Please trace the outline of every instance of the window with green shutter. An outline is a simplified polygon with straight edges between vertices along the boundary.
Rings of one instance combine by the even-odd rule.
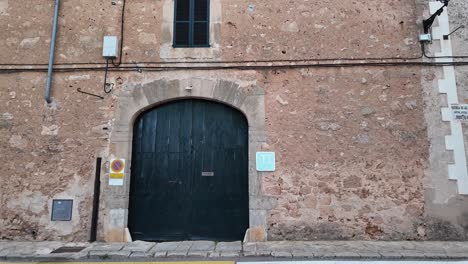
[[[199,47],[209,47],[209,0],[175,0],[174,38],[173,46],[176,48]]]

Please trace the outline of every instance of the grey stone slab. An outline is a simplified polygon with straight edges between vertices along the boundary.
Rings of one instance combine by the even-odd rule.
[[[314,255],[312,251],[299,251],[295,250],[297,251],[292,251],[292,254],[294,258],[310,258],[314,257]]]
[[[16,247],[12,247],[14,248],[10,248],[4,249],[1,253],[0,251],[0,256],[31,256],[36,255],[35,252],[37,251],[33,248],[27,247],[22,248]]]
[[[190,251],[213,251],[215,248],[215,242],[211,241],[193,241],[191,247],[190,246]]]
[[[90,247],[90,251],[117,251],[121,250],[124,246],[126,244],[122,243],[111,243],[107,244],[101,243],[95,243],[97,244],[92,244]]]
[[[144,259],[149,258],[153,258],[154,254],[155,253],[143,252],[132,252],[129,257],[132,258]]]
[[[256,249],[257,243],[251,242],[247,243],[244,243],[243,246],[243,250],[244,252],[255,251]]]
[[[194,251],[190,250],[187,254],[188,257],[207,257],[209,254],[210,253],[214,251]]]
[[[50,254],[36,255],[32,257],[36,260],[43,261],[58,261],[75,260],[75,253],[56,253],[52,254]]]
[[[282,258],[292,258],[292,256],[293,256],[291,252],[283,251],[272,251],[271,254],[273,257]]]
[[[424,252],[424,257],[430,259],[443,259],[448,257],[446,252],[436,251],[432,251],[434,252]]]
[[[355,253],[358,253],[361,257],[362,258],[375,259],[379,259],[383,256],[376,251],[360,250]]]
[[[28,261],[34,259],[34,256],[32,255],[7,255],[9,256],[5,256],[1,258],[4,259],[8,261]]]
[[[361,258],[360,254],[356,252],[348,251],[337,251],[339,252],[334,252],[332,255],[337,258]]]
[[[157,244],[153,242],[136,241],[134,242],[125,244],[122,250],[125,250],[133,252],[147,252]]]
[[[382,250],[378,253],[383,257],[381,258],[390,259],[399,259],[403,258],[402,254],[397,251],[392,251]]]
[[[188,253],[188,252],[192,246],[193,245],[193,241],[183,241],[181,242],[180,242],[175,250],[176,251],[180,252],[184,252]]]
[[[220,252],[219,251],[220,257],[227,258],[239,257],[241,255],[240,251],[225,251],[223,252],[224,251]]]
[[[168,251],[166,256],[169,257],[186,257],[188,253],[188,249],[187,251]]]
[[[209,252],[208,255],[209,258],[219,258],[220,256],[220,252]]]
[[[268,257],[272,256],[272,251],[268,250],[256,250],[255,252],[255,256],[260,257]]]
[[[237,241],[233,242],[221,242],[216,245],[216,247],[215,251],[220,252],[228,252],[239,251],[239,253],[242,249],[242,245],[241,241]]]
[[[157,251],[159,252],[154,252],[153,257],[156,258],[165,258],[167,255],[167,251]]]
[[[329,250],[330,249],[326,250],[314,251],[310,252],[312,253],[314,257],[323,258],[334,258],[339,257],[344,258],[346,254],[343,254],[343,256],[337,256],[337,253],[340,253],[334,250]]]
[[[262,243],[258,243],[256,247],[256,251],[267,251],[271,252],[276,249],[280,249],[285,250],[284,245],[283,245],[278,242],[266,242]]]
[[[405,258],[422,259],[426,258],[425,257],[424,252],[416,250],[412,250],[404,249],[403,250],[399,250],[399,253]]]
[[[175,251],[181,242],[165,242],[163,243],[159,243],[154,246],[150,251],[151,252],[162,252]]]
[[[98,251],[90,251],[89,253],[89,257],[93,259],[100,259],[104,260],[109,259],[115,260],[116,259],[128,259],[131,253],[130,251],[106,251],[100,250]]]
[[[452,252],[448,251],[447,254],[447,258],[452,259],[468,259],[468,249],[464,252]]]
[[[91,246],[93,244],[86,242],[68,242],[70,243],[66,243],[62,246],[67,247],[84,247],[86,248]]]

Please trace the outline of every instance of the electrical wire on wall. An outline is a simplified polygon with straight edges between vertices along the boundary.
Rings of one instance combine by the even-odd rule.
[[[408,62],[417,62],[423,58],[434,59],[442,58],[463,59],[468,59],[468,56],[432,56],[427,54],[425,44],[421,42],[421,53],[415,56],[407,57],[396,56],[380,57],[357,57],[314,58],[296,59],[251,60],[234,60],[212,61],[146,61],[127,63],[123,62],[123,49],[125,33],[126,0],[123,0],[121,14],[119,58],[117,62],[111,59],[112,66],[124,70],[128,70],[138,68],[139,71],[149,69],[193,69],[196,67],[180,67],[164,66],[154,67],[144,66],[141,64],[152,65],[200,64],[204,65],[211,64],[215,65],[238,64],[250,64],[273,63],[282,64],[287,63],[315,67],[316,64],[312,65],[306,64],[309,62],[319,63],[322,67],[325,65],[320,62],[337,62],[329,64],[337,67],[341,67],[340,65],[350,66],[355,65],[363,66],[372,65],[392,66],[399,65],[416,65],[414,64],[404,64]],[[105,79],[107,79],[107,72],[113,68],[109,69],[109,60],[106,60],[106,63],[98,62],[79,62],[57,63],[53,66],[97,65],[92,67],[65,67],[58,70],[64,71],[78,71],[87,69],[92,70],[104,70],[106,73]],[[19,71],[43,71],[39,68],[35,69],[30,69],[10,68],[19,66],[28,67],[40,67],[48,64],[38,63],[26,63],[22,64],[8,63],[0,63],[0,67],[11,67],[8,69],[0,69],[0,73]],[[110,90],[105,83],[104,88],[106,92]],[[460,64],[454,64],[454,66],[461,65],[466,65],[461,60]],[[352,62],[350,63],[340,64],[340,62]],[[279,65],[279,67],[288,67],[285,65]],[[220,66],[219,68],[225,69],[226,67]],[[257,65],[254,67],[266,67]],[[358,61],[361,63],[352,63]],[[423,66],[428,64],[419,64]],[[128,67],[132,65],[135,67]],[[432,64],[435,66],[438,64]]]
[[[113,87],[113,84],[109,83],[107,83],[107,79],[109,68],[109,60],[111,59],[106,59],[106,65],[105,69],[104,82],[103,89],[106,94],[108,94],[112,91]]]
[[[117,68],[99,67],[83,67],[61,68],[56,68],[56,72],[77,72],[82,71],[127,72],[132,71],[139,72],[143,70],[148,71],[165,71],[188,70],[225,70],[229,69],[246,70],[257,70],[280,69],[311,68],[361,67],[412,67],[416,66],[421,67],[461,66],[468,66],[468,61],[457,62],[367,62],[331,63],[299,64],[287,64],[265,65],[203,65],[194,67],[192,66],[144,66],[140,67],[130,66],[122,66]],[[15,68],[10,69],[0,69],[0,74],[4,73],[31,72],[43,72],[47,71],[47,68]]]
[[[432,59],[468,59],[468,55],[463,55],[445,56],[436,56],[428,55],[426,50],[425,43],[421,43],[422,47],[422,51],[425,58]]]

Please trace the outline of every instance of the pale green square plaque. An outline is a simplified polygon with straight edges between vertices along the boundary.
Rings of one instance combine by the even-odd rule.
[[[256,155],[256,167],[257,171],[266,172],[272,172],[276,170],[275,152],[257,152]]]

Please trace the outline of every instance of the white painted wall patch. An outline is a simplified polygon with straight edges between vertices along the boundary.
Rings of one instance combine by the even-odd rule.
[[[441,109],[442,115],[442,120],[450,123],[451,135],[447,135],[445,139],[446,145],[446,150],[453,151],[454,159],[454,163],[448,165],[448,178],[451,180],[456,180],[458,188],[459,194],[468,195],[468,174],[466,156],[465,152],[464,139],[461,122],[456,120],[452,112],[451,105],[455,105],[459,104],[455,70],[453,66],[444,66],[443,69],[444,75],[444,79],[439,80],[439,92],[447,95],[447,100],[448,106]],[[444,40],[443,35],[447,34],[450,30],[448,12],[443,12],[438,18],[438,26],[432,28],[432,35],[434,40],[440,40],[441,52],[434,54],[437,56],[453,56],[451,40]],[[441,2],[433,2],[429,2],[430,13],[433,14],[443,5]],[[453,59],[449,58],[438,58],[435,62],[453,62]]]

